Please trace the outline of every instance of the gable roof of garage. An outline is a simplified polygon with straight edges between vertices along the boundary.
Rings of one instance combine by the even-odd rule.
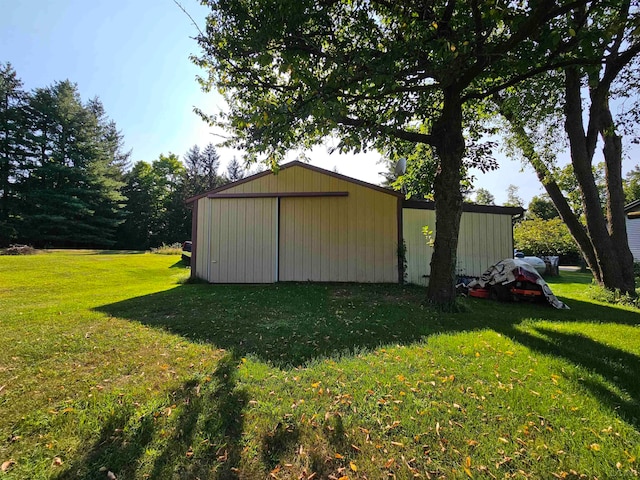
[[[331,176],[338,179],[399,198],[404,198],[403,194],[399,192],[366,182],[331,171],[304,163],[300,161],[293,161],[279,167],[281,171],[292,167],[299,167],[325,175]],[[195,196],[191,197],[186,200],[186,204],[191,204],[200,198],[204,198],[224,191],[268,175],[275,173],[269,169],[264,171],[222,186]]]

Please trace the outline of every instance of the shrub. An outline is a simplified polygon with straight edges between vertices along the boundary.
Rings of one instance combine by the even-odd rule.
[[[546,220],[536,218],[519,222],[514,228],[514,247],[528,255],[565,255],[578,253],[578,249],[567,227],[561,219],[557,218]]]
[[[629,306],[640,308],[640,298],[638,297],[634,298],[627,294],[623,294],[618,290],[610,290],[598,285],[590,285],[587,291],[588,297],[594,300],[606,303]]]
[[[28,255],[35,254],[36,250],[32,247],[27,245],[20,245],[14,244],[5,249],[0,251],[0,254],[5,255]]]
[[[179,243],[175,243],[168,245],[163,243],[160,247],[155,248],[151,248],[151,253],[165,255],[180,255],[182,251],[182,245]]]

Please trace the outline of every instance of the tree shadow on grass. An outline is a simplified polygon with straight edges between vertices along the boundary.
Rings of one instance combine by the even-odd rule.
[[[179,268],[186,269],[190,268],[190,265],[186,262],[183,260],[181,259],[177,261],[169,267],[170,269]]]
[[[104,422],[98,440],[86,450],[85,455],[69,466],[57,479],[61,480],[106,478],[107,471],[111,471],[119,478],[136,478],[141,476],[139,471],[148,472],[144,478],[160,479],[169,478],[204,478],[227,479],[236,478],[235,469],[239,466],[241,451],[241,440],[243,429],[243,412],[248,400],[246,392],[236,387],[236,372],[239,359],[229,355],[220,361],[218,367],[209,379],[193,379],[184,383],[170,394],[169,405],[140,406],[130,405],[121,408]]]
[[[513,328],[504,329],[502,333],[523,345],[541,353],[558,357],[580,366],[603,377],[604,381],[595,376],[571,378],[576,382],[582,385],[604,404],[616,411],[629,424],[640,431],[640,382],[637,377],[640,370],[640,356],[603,344],[580,334],[560,332],[547,328],[533,327],[534,334]]]
[[[524,321],[531,319],[564,322],[584,322],[640,325],[640,313],[568,299],[572,310],[556,310],[545,304],[501,303],[486,300],[464,299],[465,312],[457,313],[442,313],[424,304],[424,288],[394,285],[321,284],[229,285],[186,284],[169,290],[101,306],[96,309],[111,316],[132,320],[183,336],[189,340],[211,344],[242,356],[251,355],[280,368],[298,366],[315,359],[329,357],[343,353],[347,354],[388,344],[409,344],[434,334],[489,329],[507,333]]]
[[[540,336],[528,333],[519,325],[529,321],[613,323],[625,325],[640,325],[640,313],[564,298],[572,310],[556,310],[545,304],[503,303],[472,299],[463,300],[464,311],[460,313],[443,313],[424,305],[424,289],[414,286],[338,284],[214,285],[190,284],[169,290],[100,307],[98,311],[173,332],[194,341],[209,343],[233,352],[239,356],[251,355],[280,368],[299,366],[313,360],[375,348],[387,344],[409,344],[436,334],[490,329],[503,334],[529,348],[566,360],[602,375],[609,384],[587,386],[604,403],[620,412],[630,422],[638,428],[640,390],[631,374],[640,367],[639,357],[579,335],[573,335],[539,329]],[[612,385],[627,393],[626,401],[607,385]]]

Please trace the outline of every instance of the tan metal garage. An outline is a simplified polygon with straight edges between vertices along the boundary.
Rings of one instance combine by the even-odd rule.
[[[407,247],[407,280],[412,283],[427,285],[432,251],[421,230],[426,225],[435,232],[435,214],[432,202],[404,200],[402,194],[300,162],[292,162],[281,167],[278,173],[263,172],[192,198],[186,201],[193,206],[192,261],[192,275],[214,283],[268,283],[282,281],[353,282],[398,283],[402,278],[402,261],[398,256],[398,246],[404,239]],[[459,274],[479,276],[488,266],[513,254],[512,216],[523,212],[522,208],[464,205],[458,249]]]
[[[281,167],[278,173],[264,172],[190,199],[194,210],[194,228],[192,252],[192,274],[213,283],[267,283],[279,281],[398,282],[400,278],[397,253],[400,229],[398,212],[401,207],[402,194],[299,162],[293,162]]]

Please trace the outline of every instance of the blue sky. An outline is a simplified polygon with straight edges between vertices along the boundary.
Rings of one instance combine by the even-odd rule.
[[[126,148],[132,150],[132,161],[156,159],[161,153],[172,152],[182,156],[194,143],[202,146],[220,139],[192,110],[195,105],[212,114],[224,106],[218,94],[202,92],[195,79],[200,72],[189,60],[189,54],[198,54],[198,47],[193,38],[198,32],[189,18],[170,0],[0,0],[0,62],[11,62],[28,90],[49,85],[58,80],[69,79],[77,84],[84,100],[98,95],[104,105],[107,113],[116,123],[124,135]],[[506,187],[511,183],[520,187],[519,195],[527,201],[542,190],[530,168],[522,172],[520,164],[500,156],[501,169],[487,174],[476,172],[476,187],[486,188],[494,194],[498,204],[506,200]],[[325,148],[316,148],[310,155],[313,164],[373,183],[379,183],[378,153],[373,152],[359,156],[328,154]],[[182,4],[201,27],[208,10],[194,0],[181,0]],[[223,164],[238,152],[220,150]],[[636,162],[626,161],[625,172]]]
[[[188,59],[189,54],[197,52],[197,44],[191,39],[196,33],[195,27],[171,0],[99,1],[73,0],[22,0],[4,2],[0,19],[0,61],[10,61],[28,89],[49,85],[57,80],[68,79],[77,83],[84,100],[97,95],[104,104],[108,114],[123,132],[127,148],[132,148],[132,160],[153,160],[161,153],[173,152],[181,155],[194,143],[207,142],[207,127],[193,112],[193,105],[206,106],[215,104],[214,96],[202,94],[195,80],[198,70]],[[194,1],[189,7],[196,18],[204,18],[206,11]]]

